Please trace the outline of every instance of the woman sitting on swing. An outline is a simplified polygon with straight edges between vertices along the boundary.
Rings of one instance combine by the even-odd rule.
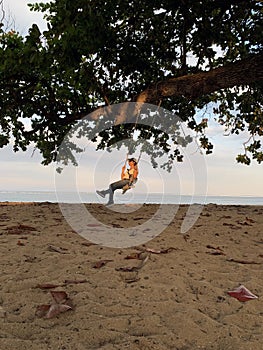
[[[109,205],[114,204],[113,198],[115,190],[119,189],[123,189],[123,194],[134,185],[137,181],[138,173],[138,168],[137,161],[135,158],[132,158],[128,159],[129,169],[126,169],[126,161],[122,169],[121,176],[121,180],[114,182],[110,184],[108,189],[100,191],[96,190],[97,194],[104,198],[106,194],[109,194],[109,200],[107,204],[105,205]]]

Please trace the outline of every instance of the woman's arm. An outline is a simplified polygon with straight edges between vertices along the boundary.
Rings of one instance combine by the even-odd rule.
[[[122,168],[121,177],[122,181],[124,179],[125,175],[126,166],[125,164]]]
[[[135,165],[133,174],[133,178],[136,179],[137,179],[139,173],[138,168],[138,167],[139,166]]]

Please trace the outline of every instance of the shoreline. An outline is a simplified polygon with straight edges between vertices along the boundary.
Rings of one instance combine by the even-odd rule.
[[[221,204],[211,202],[207,203],[200,203],[196,202],[192,203],[168,203],[146,202],[142,202],[144,203],[139,202],[125,203],[115,202],[114,205],[119,206],[133,206],[138,205],[142,206],[144,205],[161,206],[159,205],[166,206],[186,206],[199,205],[204,207],[212,205],[219,206],[225,206],[229,207],[234,206],[242,206],[263,207],[263,203],[261,204],[253,203],[249,204],[245,203],[240,204],[224,203],[219,203]],[[7,201],[0,201],[0,205],[40,205],[44,204],[59,205],[63,204],[78,205],[99,205],[106,206],[106,201],[105,203],[99,202],[64,202],[42,201],[11,201],[5,200]]]
[[[144,243],[123,248],[105,246],[84,238],[71,227],[62,214],[58,203],[42,202],[1,202],[0,207],[0,260],[2,273],[0,277],[0,348],[8,350],[45,350],[49,349],[78,350],[94,349],[111,350],[122,349],[141,350],[194,349],[217,350],[228,349],[261,350],[263,341],[263,324],[262,320],[263,296],[263,206],[245,205],[226,205],[206,204],[193,226],[183,235],[180,230],[189,208],[187,204],[180,205],[172,220],[161,233]],[[99,222],[112,228],[117,236],[120,229],[132,229],[136,234],[141,226],[150,222],[153,231],[157,228],[158,219],[162,224],[164,219],[158,214],[155,223],[151,220],[160,205],[146,204],[131,212],[125,213],[112,210],[101,204],[87,203],[86,208]],[[52,304],[51,291],[65,292],[72,302],[70,309],[51,318],[45,318],[39,312],[39,306]],[[242,284],[260,298],[246,302],[240,302],[226,293]],[[88,230],[99,236],[101,227],[89,223]],[[179,206],[166,203],[168,211]],[[125,205],[117,205],[120,210]],[[126,207],[132,209],[134,205]]]
[[[178,205],[183,204],[190,204],[197,203],[203,205],[213,204],[222,205],[263,205],[263,197],[253,196],[210,196],[192,194],[194,195],[178,195],[151,193],[147,194],[147,193],[142,194],[135,192],[128,192],[123,196],[120,192],[116,192],[115,197],[115,202],[119,204],[141,204],[145,203],[152,204],[174,204]],[[107,199],[103,200],[96,195],[96,193],[80,192],[37,192],[38,191],[29,192],[25,191],[21,192],[0,192],[0,202],[33,202],[40,203],[44,202],[57,203],[85,203],[106,204]]]

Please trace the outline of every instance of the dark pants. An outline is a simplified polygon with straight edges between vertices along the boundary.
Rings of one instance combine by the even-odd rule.
[[[129,183],[129,179],[123,179],[125,180],[120,180],[110,184],[109,188],[106,190],[102,191],[103,194],[109,194],[109,203],[113,203],[113,198],[115,190],[120,189],[121,189],[126,185]]]

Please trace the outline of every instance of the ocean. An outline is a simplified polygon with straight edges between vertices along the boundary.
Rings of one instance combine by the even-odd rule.
[[[263,197],[243,196],[208,196],[172,195],[157,193],[141,194],[130,191],[123,195],[119,192],[115,194],[115,201],[117,204],[148,203],[177,204],[209,204],[211,203],[221,205],[263,205]],[[68,192],[60,192],[58,193],[50,191],[0,191],[0,202],[46,202],[57,203],[55,202],[64,203],[106,203],[107,199],[103,199],[95,194],[97,193],[90,193],[82,192],[78,193]]]

